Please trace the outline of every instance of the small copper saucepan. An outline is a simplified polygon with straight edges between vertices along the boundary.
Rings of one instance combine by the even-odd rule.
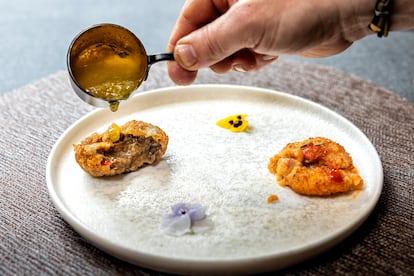
[[[147,55],[145,48],[139,39],[130,31],[123,27],[113,24],[99,24],[91,27],[85,30],[75,37],[68,50],[67,59],[67,65],[70,77],[71,85],[78,96],[84,101],[96,107],[106,107],[109,105],[112,111],[117,111],[120,100],[126,100],[140,85],[143,81],[147,79],[151,65],[159,61],[174,60],[173,53],[167,53],[152,55]]]

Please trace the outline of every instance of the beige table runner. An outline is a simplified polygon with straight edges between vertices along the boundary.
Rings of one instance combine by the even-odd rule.
[[[247,85],[288,92],[322,104],[349,119],[366,134],[379,152],[384,168],[384,189],[379,202],[373,213],[363,225],[347,239],[327,252],[311,260],[279,272],[289,274],[311,275],[316,274],[407,275],[414,272],[414,105],[394,94],[369,82],[324,67],[280,60],[262,71],[255,73],[232,73],[218,76],[208,71],[200,71],[198,83],[215,83]],[[82,102],[69,87],[67,72],[59,72],[15,91],[0,96],[0,138],[0,275],[78,274],[104,274],[137,275],[162,274],[117,260],[89,244],[72,229],[59,215],[51,202],[47,190],[45,177],[46,161],[53,145],[66,128],[93,108]],[[149,79],[139,90],[144,90],[172,86],[163,64],[155,64],[151,70]]]

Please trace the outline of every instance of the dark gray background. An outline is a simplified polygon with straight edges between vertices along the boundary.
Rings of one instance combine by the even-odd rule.
[[[104,22],[116,23],[124,26],[134,32],[142,41],[150,54],[164,51],[171,31],[184,0],[135,0],[111,1],[73,0],[69,1],[57,0],[42,0],[34,1],[18,0],[10,1],[0,0],[0,93],[15,89],[60,70],[66,70],[66,54],[68,46],[75,35],[91,25]],[[283,57],[290,59],[300,60],[310,63],[316,63],[333,67],[339,70],[373,82],[399,94],[414,103],[414,32],[396,32],[390,34],[388,38],[380,39],[373,35],[355,43],[352,47],[343,53],[334,57],[323,59],[303,59],[292,57]]]

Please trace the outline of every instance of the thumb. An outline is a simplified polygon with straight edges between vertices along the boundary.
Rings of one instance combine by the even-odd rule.
[[[208,24],[180,39],[177,43],[174,50],[174,55],[175,59],[179,65],[188,70],[193,71],[213,65],[221,61],[244,48],[251,48],[255,45],[254,42],[258,35],[249,31],[246,23],[247,21],[241,13],[235,11],[234,6],[224,14]]]

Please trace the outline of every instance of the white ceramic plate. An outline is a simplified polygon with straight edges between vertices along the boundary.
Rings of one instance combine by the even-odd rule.
[[[182,273],[251,273],[283,268],[320,253],[345,238],[365,220],[377,203],[382,189],[383,177],[382,166],[376,150],[364,134],[348,120],[320,105],[288,94],[250,87],[217,85],[197,86],[169,88],[140,93],[126,102],[116,114],[103,109],[92,112],[75,123],[60,137],[50,154],[47,166],[47,183],[51,198],[64,219],[81,235],[97,247],[123,260],[157,270]],[[315,136],[324,136],[342,144],[350,154],[365,183],[362,192],[326,198],[300,196],[288,188],[280,187],[267,168],[268,160],[289,142],[302,140]],[[120,124],[132,119],[142,120],[160,126],[170,137],[167,153],[159,164],[143,168],[135,172],[110,178],[94,178],[84,173],[75,161],[72,144],[77,143],[92,132],[102,132],[113,122]],[[178,202],[199,203],[208,207],[207,215],[214,223],[213,230],[200,234],[173,237],[163,234],[159,227],[162,216],[170,212],[170,206]],[[238,113],[248,114],[249,132],[234,133],[216,126],[217,120]],[[271,204],[265,202],[270,194],[278,194],[279,200]]]

